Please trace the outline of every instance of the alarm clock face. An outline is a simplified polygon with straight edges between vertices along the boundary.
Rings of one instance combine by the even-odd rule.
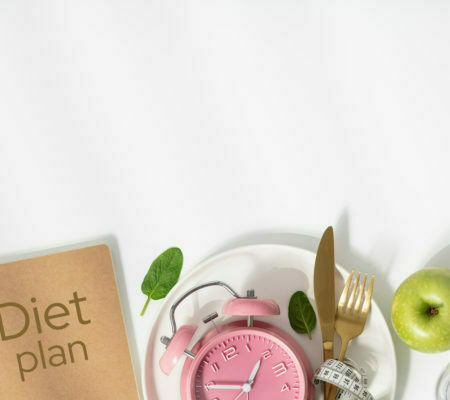
[[[250,328],[246,329],[238,329],[218,336],[209,342],[206,347],[201,350],[193,367],[191,378],[193,400],[303,400],[305,396],[305,374],[299,361],[286,343],[275,336],[262,330]],[[252,373],[254,374],[254,382],[250,384]]]

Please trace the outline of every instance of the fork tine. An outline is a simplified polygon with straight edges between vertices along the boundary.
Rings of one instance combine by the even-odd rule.
[[[370,307],[373,290],[375,276],[373,275],[372,275],[368,290],[364,301],[363,306],[361,313],[361,315],[366,316],[369,311]]]
[[[346,284],[340,297],[339,303],[338,306],[338,311],[341,312],[344,310],[345,305],[347,301],[347,297],[351,282],[354,274],[354,270],[352,270],[346,282]]]
[[[347,309],[350,313],[352,309],[355,301],[356,296],[356,292],[358,287],[361,274],[361,272],[359,272],[354,283],[349,300],[347,308]]]
[[[360,286],[360,290],[359,293],[355,306],[355,313],[358,314],[360,310],[362,301],[362,298],[365,290],[366,282],[368,275],[366,272],[362,283]]]

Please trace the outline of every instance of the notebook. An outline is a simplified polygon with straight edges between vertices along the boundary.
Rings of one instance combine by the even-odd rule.
[[[139,400],[115,278],[110,248],[103,244],[8,263],[0,264],[0,398],[18,400],[101,400]]]

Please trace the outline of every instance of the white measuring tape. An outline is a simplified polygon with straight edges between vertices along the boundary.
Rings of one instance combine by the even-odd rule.
[[[336,386],[339,388],[335,399],[344,400],[375,400],[374,398],[367,389],[368,385],[367,375],[364,369],[351,360],[346,358],[344,362],[333,359],[326,360],[315,372],[313,380],[313,384],[317,385],[321,382],[327,382]]]

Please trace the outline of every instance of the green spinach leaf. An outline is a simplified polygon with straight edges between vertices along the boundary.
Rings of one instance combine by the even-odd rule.
[[[151,299],[156,300],[165,298],[170,291],[177,282],[183,265],[183,256],[182,251],[178,248],[169,248],[154,260],[149,269],[142,283],[141,288],[142,292],[148,297],[141,314],[143,316]]]
[[[298,333],[302,334],[307,333],[310,340],[312,339],[311,332],[315,327],[317,322],[316,315],[314,310],[306,294],[302,291],[298,291],[292,295],[289,303],[288,314],[290,323],[292,328]]]

